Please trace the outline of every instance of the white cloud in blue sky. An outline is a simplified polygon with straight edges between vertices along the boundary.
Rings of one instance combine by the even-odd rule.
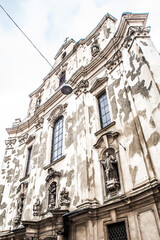
[[[7,11],[33,42],[42,52],[52,65],[54,62],[54,57],[61,46],[66,37],[72,38],[76,41],[86,37],[96,26],[107,12],[119,20],[123,12],[130,12],[137,13],[148,12],[149,16],[147,24],[151,26],[151,37],[157,48],[160,52],[160,45],[159,41],[160,37],[159,16],[159,0],[155,0],[151,1],[147,0],[136,0],[132,1],[122,0],[40,0],[0,0],[0,3]],[[11,127],[14,119],[19,117],[22,119],[26,116],[29,100],[28,95],[37,88],[42,83],[43,79],[50,70],[50,66],[45,61],[36,51],[28,41],[24,37],[0,8],[0,94],[0,109],[1,113],[0,124],[0,162],[4,154],[4,140],[8,137],[5,131],[5,127]]]

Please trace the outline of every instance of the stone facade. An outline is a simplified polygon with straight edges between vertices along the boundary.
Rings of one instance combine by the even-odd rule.
[[[0,239],[16,239],[99,240],[123,239],[134,240],[142,240],[159,239],[160,233],[160,223],[159,218],[160,210],[160,126],[159,122],[160,108],[160,57],[151,40],[149,34],[150,29],[146,26],[147,14],[140,14],[124,13],[117,29],[115,28],[116,19],[107,13],[101,21],[93,31],[85,38],[76,43],[73,39],[67,39],[60,49],[55,57],[54,69],[47,75],[39,88],[30,95],[30,104],[27,116],[22,122],[19,118],[7,131],[9,136],[6,142],[6,150],[0,177]],[[64,80],[73,87],[73,92],[69,95],[62,94],[61,87],[65,85]]]

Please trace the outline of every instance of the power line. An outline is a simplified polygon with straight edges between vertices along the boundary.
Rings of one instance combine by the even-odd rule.
[[[23,31],[12,18],[2,6],[1,4],[0,6],[1,8],[10,19],[14,24],[21,32],[27,39],[38,52],[43,58],[44,60],[45,58],[45,61],[49,64],[52,69],[53,69],[53,66],[52,65],[45,57],[41,52],[30,39]]]

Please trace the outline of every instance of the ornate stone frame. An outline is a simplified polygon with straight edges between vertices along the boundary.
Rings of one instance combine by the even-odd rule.
[[[96,144],[94,144],[94,146],[97,150],[98,152],[98,156],[100,163],[101,167],[100,165],[102,179],[102,183],[103,187],[102,186],[103,191],[104,201],[105,202],[112,198],[111,196],[107,196],[106,194],[105,177],[104,172],[104,168],[102,163],[105,159],[105,154],[107,151],[111,153],[111,151],[114,151],[114,155],[116,158],[118,162],[118,166],[119,178],[120,186],[119,193],[117,194],[121,194],[123,191],[123,184],[122,173],[119,156],[119,139],[118,141],[119,134],[118,132],[110,131],[103,133],[97,140]]]

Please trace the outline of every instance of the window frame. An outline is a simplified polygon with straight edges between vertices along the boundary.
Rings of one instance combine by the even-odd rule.
[[[66,77],[66,71],[62,71],[59,78],[59,87],[64,84],[62,83],[65,83]]]
[[[106,224],[107,232],[107,239],[110,240],[109,231],[109,227],[113,226],[114,225],[118,225],[123,223],[125,228],[125,231],[127,239],[125,240],[129,240],[128,236],[127,231],[126,221],[122,220],[123,221],[120,221],[108,224],[107,226]]]
[[[112,123],[111,115],[111,111],[110,110],[108,98],[107,91],[105,90],[101,92],[97,95],[98,108],[99,114],[100,125],[101,129],[102,129],[108,126]],[[108,109],[107,113],[102,116],[102,111],[101,111],[102,109],[100,105],[100,100],[98,99],[104,95],[106,96],[107,104],[106,106],[105,104],[105,109],[107,105],[108,108],[107,111]],[[103,124],[102,117],[105,116],[106,118],[107,114],[109,115],[109,119],[110,120],[106,121],[107,124],[105,125],[105,121]],[[104,103],[104,100],[103,101]]]
[[[27,160],[25,170],[25,177],[29,176],[31,167],[31,160],[32,156],[33,146],[32,145],[28,147],[27,150]]]
[[[60,116],[54,123],[53,127],[52,128],[52,135],[51,146],[50,159],[50,163],[53,163],[58,160],[62,158],[63,156],[63,140],[64,124],[64,116]],[[60,134],[58,133],[57,132],[58,136],[56,136],[56,138],[55,137],[56,131],[55,133],[55,128],[56,126],[57,128],[56,123],[57,125],[60,120],[62,120],[62,126],[60,129],[59,127],[57,131],[60,131],[62,129],[61,133]],[[55,151],[59,151],[58,150],[60,149],[61,153],[56,155],[54,158],[54,155],[53,157]],[[54,146],[57,145],[57,147],[60,143],[61,147],[56,148],[56,150],[54,151]],[[59,142],[58,140],[55,144],[55,139],[58,139],[57,138],[59,139],[60,137],[61,135],[61,138]]]
[[[130,236],[129,225],[128,218],[126,217],[115,218],[112,216],[111,218],[113,219],[110,221],[104,221],[103,224],[104,234],[104,238],[105,240],[109,240],[108,227],[109,225],[117,223],[118,224],[120,222],[124,222],[126,231],[127,239],[127,240],[131,240]]]

